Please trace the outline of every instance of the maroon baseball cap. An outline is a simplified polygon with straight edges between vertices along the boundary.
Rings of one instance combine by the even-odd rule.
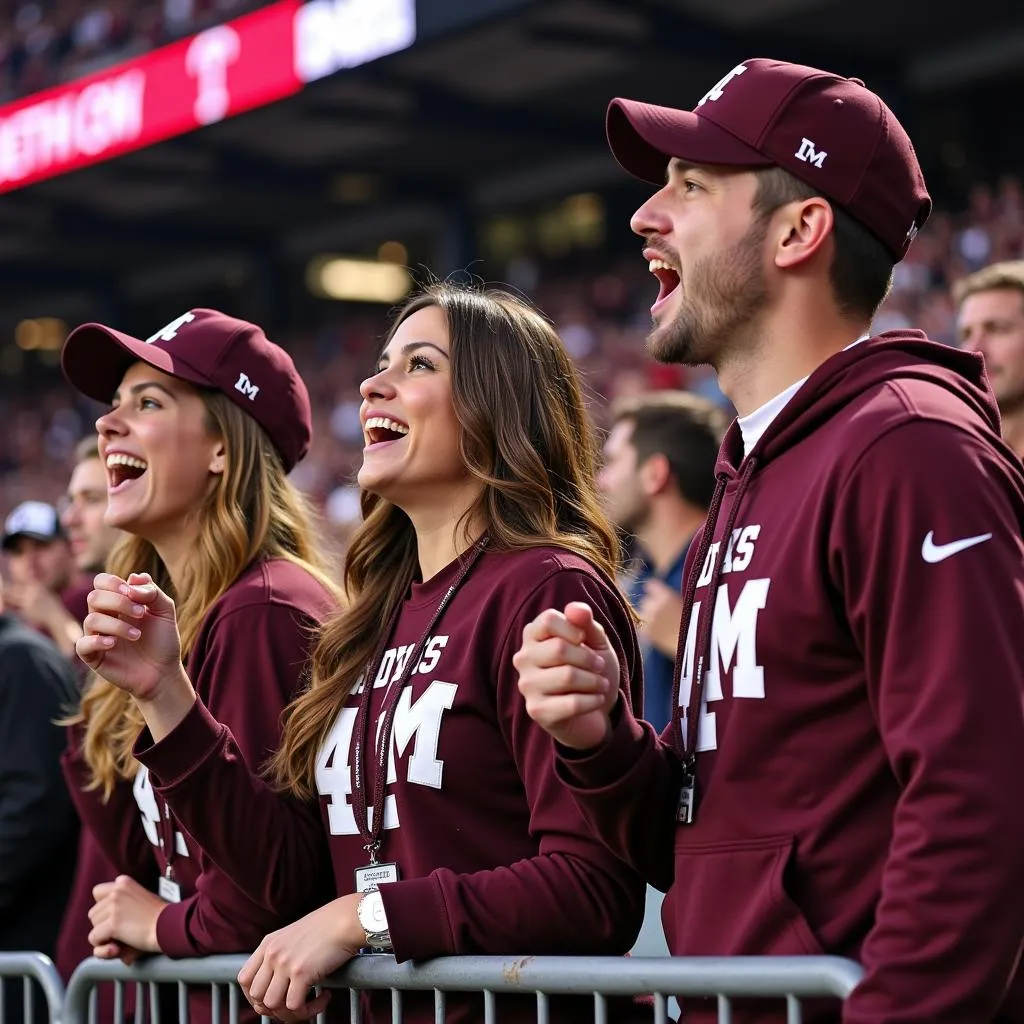
[[[886,104],[860,81],[810,67],[756,57],[738,64],[704,95],[692,112],[619,98],[610,101],[606,122],[608,142],[615,158],[626,171],[658,186],[665,185],[668,160],[673,157],[692,163],[754,168],[776,165],[795,175],[869,229],[899,262],[931,211],[931,202],[910,138]]]
[[[181,315],[144,341],[97,323],[83,324],[71,332],[64,344],[60,360],[65,377],[81,393],[100,402],[110,403],[127,369],[136,361],[144,362],[169,375],[223,393],[264,428],[283,459],[285,470],[290,471],[307,454],[312,436],[311,409],[308,391],[289,354],[268,339],[260,327],[211,309],[197,308]]]

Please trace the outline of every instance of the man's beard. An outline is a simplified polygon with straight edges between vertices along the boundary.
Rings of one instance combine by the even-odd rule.
[[[998,380],[992,383],[993,391],[1001,416],[1018,415],[1024,411],[1024,387],[1012,385],[1002,386]]]
[[[767,232],[767,218],[760,218],[753,223],[745,236],[727,251],[702,259],[693,267],[685,292],[681,295],[682,307],[673,320],[663,326],[654,328],[647,339],[648,353],[662,363],[692,365],[710,364],[716,366],[719,359],[735,340],[741,331],[763,308],[767,300],[767,292],[761,260],[763,245]]]

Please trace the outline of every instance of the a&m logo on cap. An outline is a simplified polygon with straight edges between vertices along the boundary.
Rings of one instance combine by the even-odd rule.
[[[148,345],[160,340],[168,342],[174,339],[182,326],[195,320],[195,316],[191,311],[183,314],[145,340]]]
[[[743,63],[735,67],[718,81],[702,98],[697,105],[698,107],[702,106],[709,101],[717,101],[722,97],[725,88],[733,79],[746,72],[747,68]]]

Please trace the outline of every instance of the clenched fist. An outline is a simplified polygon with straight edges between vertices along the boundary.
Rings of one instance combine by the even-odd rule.
[[[523,644],[512,660],[519,674],[519,688],[531,718],[564,746],[581,750],[592,749],[602,744],[610,733],[610,713],[619,697],[620,668],[618,659],[602,625],[596,621],[589,605],[573,601],[562,612],[552,609],[543,612],[524,628]]]

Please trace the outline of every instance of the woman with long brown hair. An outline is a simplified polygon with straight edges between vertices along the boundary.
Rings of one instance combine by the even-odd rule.
[[[108,473],[107,523],[125,532],[90,598],[85,631],[103,608],[104,582],[113,578],[161,588],[177,601],[178,653],[208,708],[231,728],[243,755],[256,767],[278,749],[281,711],[299,693],[315,627],[337,607],[336,592],[318,555],[313,516],[286,475],[307,451],[311,436],[309,396],[289,356],[255,326],[212,310],[194,309],[143,342],[98,324],[86,324],[71,333],[61,354],[64,373],[79,392],[113,405],[97,422],[100,452]],[[244,894],[178,823],[131,751],[146,725],[135,700],[105,676],[117,676],[119,650],[88,659],[94,675],[70,724],[70,743],[62,764],[80,815],[120,874],[95,888],[93,905],[68,908],[66,928],[88,914],[88,941],[96,956],[131,959],[148,952],[183,957],[248,950],[281,919]],[[194,1019],[210,1000],[203,989],[191,996]],[[135,603],[127,618],[138,620],[145,608]]]
[[[408,960],[447,954],[623,954],[634,942],[643,917],[644,886],[593,840],[553,770],[550,745],[524,712],[512,661],[525,625],[542,609],[585,599],[621,654],[625,686],[640,661],[631,614],[613,582],[618,556],[617,537],[601,511],[594,481],[598,451],[575,369],[554,330],[542,316],[508,293],[435,285],[398,312],[376,367],[362,386],[364,520],[348,551],[345,569],[346,608],[325,625],[314,653],[311,687],[291,705],[267,785],[237,761],[232,735],[206,710],[179,666],[171,600],[152,585],[105,596],[106,617],[91,619],[78,651],[89,661],[120,652],[116,683],[134,694],[155,744],[135,750],[184,824],[247,894],[280,913],[292,913],[311,896],[324,867],[315,830],[326,831],[338,899],[265,939],[239,976],[254,1008],[286,1021],[309,1018],[326,1004],[329,992],[308,1001],[308,988],[365,947]],[[478,1020],[479,1001],[451,996],[448,1020]],[[434,1020],[431,999],[406,999],[406,1021]],[[390,996],[380,992],[368,1000],[372,1020],[390,1019]],[[501,1019],[533,1018],[534,1005],[508,1000]],[[132,600],[146,604],[141,637],[128,633]],[[259,828],[263,857],[253,857],[246,833]],[[559,1020],[574,1019],[580,1005],[564,1005]],[[227,820],[211,822],[211,801]],[[319,803],[322,825],[309,813]]]

